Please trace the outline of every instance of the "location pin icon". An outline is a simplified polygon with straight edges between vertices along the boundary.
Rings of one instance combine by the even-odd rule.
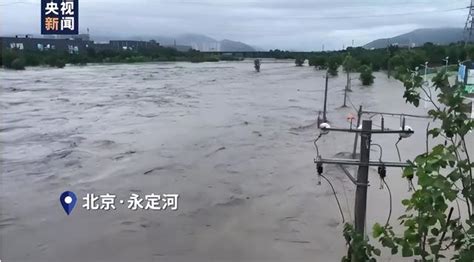
[[[76,195],[73,192],[69,191],[64,191],[60,196],[60,202],[67,215],[71,215],[70,214],[75,206],[77,199]]]

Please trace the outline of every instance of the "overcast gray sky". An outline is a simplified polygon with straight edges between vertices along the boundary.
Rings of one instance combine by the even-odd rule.
[[[219,40],[228,39],[240,41],[267,49],[310,50],[320,50],[323,43],[327,49],[341,49],[343,45],[348,46],[353,39],[356,45],[362,45],[378,38],[390,37],[419,28],[450,27],[464,27],[468,9],[453,10],[469,6],[469,0],[348,0],[127,0],[79,0],[80,9],[80,31],[85,32],[89,27],[91,35],[136,36],[146,36],[159,35],[170,36],[185,33],[203,34]],[[0,35],[23,34],[40,34],[40,0],[0,0]]]

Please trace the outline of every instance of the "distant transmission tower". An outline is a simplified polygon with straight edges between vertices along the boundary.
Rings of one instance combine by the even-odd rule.
[[[470,41],[471,43],[471,38],[473,33],[474,27],[474,22],[473,24],[474,16],[474,0],[471,0],[469,8],[469,13],[465,24],[464,33],[464,37],[465,45],[467,45]]]

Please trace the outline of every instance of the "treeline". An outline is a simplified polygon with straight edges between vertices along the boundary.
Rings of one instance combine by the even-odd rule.
[[[449,64],[454,66],[460,61],[466,60],[474,55],[474,46],[470,45],[466,47],[462,43],[443,46],[428,43],[420,47],[409,49],[392,46],[382,49],[368,50],[360,47],[354,48],[350,47],[341,51],[317,52],[293,52],[275,49],[268,52],[257,52],[260,58],[295,59],[298,65],[302,65],[302,61],[308,60],[310,65],[322,69],[328,69],[332,73],[337,73],[337,68],[342,65],[348,53],[359,65],[374,71],[384,70],[394,72],[401,68],[407,68],[414,69],[428,62],[430,68],[444,65],[443,59],[449,56]],[[172,48],[160,47],[151,49],[141,49],[132,51],[102,50],[89,49],[79,54],[71,54],[55,51],[33,51],[4,49],[0,54],[1,66],[9,68],[22,69],[27,66],[47,65],[57,67],[62,67],[66,64],[111,63],[128,63],[158,61],[179,61],[202,62],[213,62],[226,60],[239,60],[243,58],[202,52],[194,50],[187,52],[180,52]]]
[[[370,85],[373,81],[372,71],[386,70],[389,75],[397,76],[407,70],[424,70],[425,63],[428,63],[428,73],[436,71],[436,67],[445,66],[448,61],[448,71],[457,70],[458,63],[468,60],[474,56],[474,45],[470,45],[466,46],[460,43],[443,46],[427,43],[420,47],[410,49],[394,46],[390,46],[385,49],[368,50],[360,47],[356,48],[350,47],[342,51],[324,52],[320,52],[301,54],[296,53],[294,57],[296,66],[302,66],[304,61],[307,59],[310,66],[314,66],[318,69],[327,70],[330,75],[335,76],[338,74],[338,67],[343,66],[345,72],[357,72],[361,73],[360,79],[364,85]],[[280,52],[277,54],[286,54],[286,52]]]
[[[449,65],[457,65],[459,61],[465,61],[474,54],[474,46],[470,45],[465,47],[464,44],[453,44],[446,46],[441,46],[427,43],[420,47],[410,49],[391,46],[383,49],[368,50],[360,47],[355,48],[350,47],[343,51],[325,52],[317,52],[305,55],[308,60],[310,65],[315,67],[326,68],[332,63],[341,65],[348,53],[362,66],[370,66],[374,71],[387,70],[395,70],[398,66],[414,69],[423,65],[427,62],[429,67],[437,67],[445,64],[444,58],[448,57]],[[298,57],[294,59],[301,59],[301,55]]]
[[[32,51],[12,49],[4,49],[0,54],[0,66],[12,69],[21,70],[28,66],[37,66],[41,65],[61,68],[68,64],[81,65],[85,65],[89,63],[130,63],[160,61],[178,61],[201,62],[212,62],[234,60],[240,60],[240,58],[222,55],[208,54],[193,50],[186,52],[181,52],[172,48],[161,47],[150,49],[141,49],[133,51],[129,50],[118,51],[114,50],[103,50],[97,51],[94,49],[90,48],[85,51],[78,54],[70,54],[66,52],[61,52],[52,50],[44,51]]]

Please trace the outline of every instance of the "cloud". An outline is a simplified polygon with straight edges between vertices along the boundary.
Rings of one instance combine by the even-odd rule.
[[[135,0],[131,1],[115,0],[80,0],[80,29],[83,33],[89,27],[92,35],[131,36],[174,35],[184,33],[192,33],[205,34],[218,39],[233,39],[266,48],[274,48],[294,50],[320,50],[323,44],[329,49],[338,49],[351,44],[352,40],[361,45],[377,38],[392,36],[419,28],[448,27],[463,27],[467,14],[467,10],[454,10],[468,5],[468,1],[462,0],[445,1],[441,0],[399,0],[362,0],[358,1],[344,0],[173,0]],[[2,35],[22,33],[39,34],[40,8],[38,1],[3,0],[0,6],[0,31]]]

